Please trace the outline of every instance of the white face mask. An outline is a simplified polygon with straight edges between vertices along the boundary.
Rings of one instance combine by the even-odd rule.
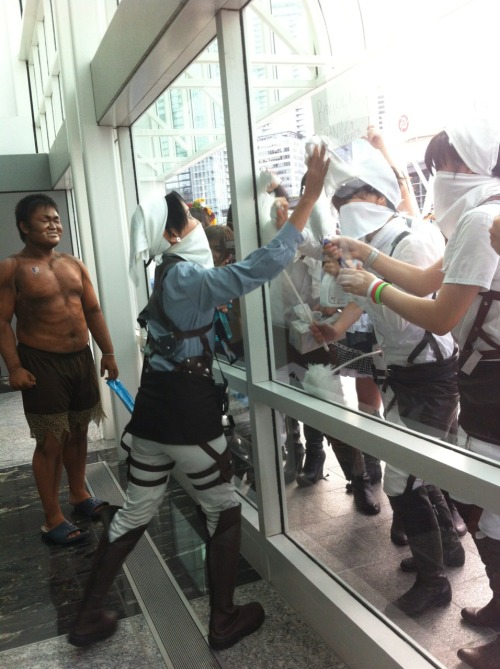
[[[186,236],[182,238],[180,242],[174,244],[169,247],[169,253],[177,255],[188,261],[198,264],[206,268],[213,268],[214,266],[212,254],[206,234],[202,225],[199,222],[194,229],[189,232]]]
[[[434,211],[437,223],[444,236],[449,239],[455,228],[458,221],[466,211],[478,205],[485,197],[485,188],[490,188],[494,179],[484,175],[438,171],[435,176],[433,185],[434,191]]]
[[[339,218],[341,234],[352,238],[359,239],[381,228],[393,217],[395,212],[391,209],[385,206],[369,202],[351,202],[341,206]]]

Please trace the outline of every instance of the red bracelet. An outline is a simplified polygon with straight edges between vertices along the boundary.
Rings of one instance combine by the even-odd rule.
[[[374,284],[371,290],[370,295],[372,302],[375,302],[375,295],[376,291],[380,285],[384,283],[384,281],[382,280],[380,280]]]

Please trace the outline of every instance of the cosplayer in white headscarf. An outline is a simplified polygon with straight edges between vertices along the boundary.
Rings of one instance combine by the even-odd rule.
[[[129,273],[135,284],[138,285],[139,270],[143,269],[145,263],[165,253],[175,253],[172,245],[165,236],[168,213],[167,197],[159,197],[144,203],[139,203],[131,219]],[[202,226],[197,226],[185,238],[176,237],[175,254],[180,256],[187,260],[198,263],[204,267],[213,267],[212,256]]]
[[[466,173],[457,173],[453,170],[438,170],[434,180],[434,210],[437,222],[445,237],[449,239],[462,215],[485,201],[490,197],[500,193],[500,182],[497,175],[493,173],[498,157],[498,149],[500,142],[499,129],[496,125],[484,121],[476,133],[470,130],[471,126],[457,125],[450,125],[445,129],[450,143],[470,171]]]
[[[131,420],[126,427],[122,442],[129,455],[129,483],[123,508],[107,506],[102,517],[104,530],[80,610],[68,637],[71,644],[87,646],[113,635],[117,626],[117,615],[103,610],[103,600],[125,558],[140,539],[162,502],[172,467],[185,478],[203,513],[209,538],[207,550],[211,610],[208,641],[217,650],[227,648],[260,627],[265,613],[257,601],[239,607],[232,602],[239,558],[241,530],[241,507],[235,493],[229,448],[223,430],[222,419],[224,391],[216,385],[211,371],[215,336],[213,323],[216,307],[260,287],[275,277],[293,258],[312,207],[322,190],[327,167],[323,152],[318,151],[310,162],[305,195],[288,221],[271,242],[238,262],[215,268],[208,240],[200,222],[192,217],[184,200],[175,192],[137,209],[132,220],[131,258],[132,275],[137,275],[134,266],[163,252],[147,314],[148,338],[140,386],[135,401]]]
[[[334,341],[342,337],[348,324],[361,313],[366,313],[373,325],[377,342],[383,352],[385,382],[381,384],[386,419],[444,440],[451,439],[456,431],[458,392],[456,377],[457,361],[452,334],[432,335],[372,299],[370,295],[350,296],[350,302],[334,326],[318,325],[317,329],[326,339]],[[395,605],[410,616],[420,615],[426,610],[451,599],[451,587],[445,575],[444,565],[464,563],[465,555],[443,492],[429,481],[424,481],[404,467],[395,467],[389,460],[384,471],[384,490],[389,498],[395,520],[391,532],[401,523],[412,555],[400,564],[408,572],[408,563],[417,574],[416,582],[409,591],[397,599]],[[439,245],[430,233],[414,231],[408,226],[406,217],[396,212],[402,193],[395,172],[377,149],[367,146],[360,160],[347,164],[340,160],[330,162],[330,172],[338,185],[332,201],[339,211],[341,233],[371,242],[375,253],[380,252],[417,267],[425,267],[439,259],[444,249],[444,238],[438,230]],[[448,540],[441,542],[441,529]],[[440,509],[438,517],[434,508]]]
[[[381,303],[413,322],[433,332],[452,331],[460,349],[459,387],[460,391],[460,424],[467,436],[468,449],[500,462],[500,300],[500,276],[499,257],[491,246],[489,232],[495,217],[500,214],[500,119],[476,116],[448,126],[431,140],[425,154],[426,167],[437,175],[434,185],[437,221],[448,240],[442,261],[425,270],[397,263],[381,253],[374,259],[370,245],[343,239],[353,256],[365,262],[370,255],[374,269],[388,280],[393,281],[414,295],[422,295],[439,290],[435,300],[422,300],[402,292],[393,286],[384,284],[378,294]],[[497,509],[481,509],[471,504],[461,503],[458,508],[467,523],[486,568],[493,594],[492,599],[486,607],[462,609],[462,616],[468,624],[489,627],[500,625],[500,515]],[[458,650],[459,658],[479,669],[499,668],[500,642],[498,638],[486,646]],[[365,270],[355,271],[346,269],[339,273],[339,281],[346,290],[359,295],[365,294],[376,277]],[[334,241],[330,250],[335,254]]]

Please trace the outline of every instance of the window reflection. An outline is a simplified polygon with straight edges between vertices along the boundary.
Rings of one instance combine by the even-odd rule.
[[[434,222],[431,185],[422,158],[429,139],[440,129],[450,110],[492,105],[481,94],[483,74],[476,81],[470,62],[490,61],[493,55],[482,34],[464,68],[444,65],[454,45],[444,36],[468,40],[468,25],[474,10],[492,11],[492,3],[455,4],[450,16],[448,1],[429,4],[429,13],[419,7],[408,29],[416,49],[404,47],[404,64],[400,58],[401,48],[387,48],[388,28],[379,7],[365,1],[349,9],[348,4],[321,2],[330,38],[328,46],[315,52],[310,45],[321,33],[311,28],[312,41],[301,41],[303,69],[294,70],[296,50],[281,37],[298,15],[296,2],[285,20],[281,1],[254,2],[254,44],[249,45],[259,165],[259,216],[263,243],[283,224],[282,208],[292,210],[300,193],[306,140],[315,134],[327,135],[330,147],[346,163],[355,162],[358,142],[372,123],[396,148],[397,159],[385,163],[396,168],[392,178],[398,203],[391,207],[393,242],[402,233],[413,235],[417,226],[423,241],[417,253],[412,237],[388,250],[378,236],[389,218],[353,237],[366,238],[374,247],[407,262],[427,268],[443,256],[445,241]],[[384,463],[370,455],[370,443],[351,445],[285,414],[277,414],[278,450],[282,448],[288,534],[427,650],[449,666],[455,666],[456,642],[441,640],[432,628],[437,621],[464,639],[458,609],[467,601],[478,607],[477,585],[469,570],[480,576],[485,604],[491,596],[478,551],[484,551],[481,532],[473,539],[467,533],[462,515],[470,520],[469,510],[417,471],[404,471],[388,452]],[[370,205],[380,205],[367,189],[338,194],[344,202],[332,201],[334,183],[314,221],[311,215],[309,230],[292,264],[271,283],[269,292],[270,336],[275,381],[399,427],[393,453],[409,430],[441,442],[444,449],[462,449],[466,442],[457,427],[456,346],[450,334],[433,336],[387,314],[386,321],[366,305],[343,332],[346,336],[326,350],[310,335],[311,320],[333,324],[340,330],[353,302],[324,272],[321,240],[334,235],[345,225],[341,207],[353,202],[366,215]],[[429,59],[431,103],[424,103],[411,74],[423,64],[417,53],[423,40],[440,45]],[[261,66],[264,47],[277,64],[287,56],[289,82]],[[451,83],[457,71],[471,73],[461,91]],[[356,354],[371,354],[333,375],[331,367],[337,368]],[[312,55],[317,53],[325,68],[305,74]],[[333,180],[339,186],[355,176],[347,171]],[[481,641],[481,632],[471,627],[471,646]],[[461,616],[474,626],[476,608]],[[483,527],[494,514],[492,508],[483,515]],[[386,0],[384,8],[395,10],[395,2]],[[255,30],[256,16],[266,27]],[[373,51],[383,43],[384,53]],[[422,595],[422,582],[429,589]],[[497,567],[498,558],[489,561]]]
[[[332,146],[345,161],[355,155],[354,142],[364,133],[373,116],[379,128],[405,141],[401,166],[408,193],[417,201],[417,215],[424,214],[432,228],[428,176],[422,163],[424,140],[432,131],[428,112],[437,106],[428,104],[424,120],[418,118],[413,96],[404,90],[396,104],[395,100],[409,63],[387,53],[359,66],[354,76],[349,70],[381,34],[371,25],[369,34],[362,31],[361,14],[344,11],[356,33],[346,29],[343,42],[349,39],[349,50],[341,49],[339,40],[325,41],[325,25],[310,20],[311,3],[300,0],[254,0],[245,11],[254,129],[259,215],[263,244],[275,234],[286,208],[293,209],[300,194],[304,169],[305,140],[320,129],[331,133]],[[403,503],[391,501],[380,485],[383,472],[392,498],[402,498],[407,487],[415,517],[424,507],[435,524],[416,534],[424,535],[426,558],[432,558],[431,546],[442,529],[436,517],[444,502],[455,527],[460,521],[445,497],[440,497],[431,482],[423,481],[420,472],[403,472],[389,457],[382,463],[370,454],[370,444],[350,444],[285,414],[276,415],[278,440],[275,446],[283,455],[287,524],[286,531],[367,600],[438,656],[441,651],[408,609],[393,604],[416,583],[408,548],[407,524],[402,526]],[[445,429],[423,417],[418,401],[405,410],[402,390],[396,404],[393,400],[394,386],[406,381],[394,368],[388,382],[384,361],[388,360],[383,331],[373,337],[374,322],[366,322],[366,314],[358,314],[339,342],[325,350],[310,334],[310,318],[332,325],[345,315],[350,302],[324,272],[322,239],[335,235],[341,222],[329,194],[292,264],[271,283],[269,293],[270,335],[273,379],[368,415],[370,419],[397,422],[402,441],[408,429],[454,442],[458,439],[452,414]],[[192,206],[201,199],[221,224],[230,221],[230,206],[217,53],[214,42],[134,126],[133,135],[141,198],[175,187]],[[232,390],[225,427],[239,489],[254,500],[256,488],[248,397]],[[220,307],[217,353],[236,365],[243,359],[237,303]],[[447,550],[446,567],[455,570],[461,580],[462,541],[475,567],[481,568],[475,547],[468,537],[457,543],[457,526],[446,539],[439,539]],[[416,342],[409,348],[402,334],[400,342],[392,342],[393,354],[401,342],[402,361],[393,356],[389,364],[405,366]],[[213,246],[214,263],[230,262],[224,243]],[[446,587],[437,596],[440,605],[448,603]],[[415,379],[406,379],[411,391],[415,391]],[[338,21],[332,34],[344,31]],[[453,392],[442,392],[454,404]],[[433,605],[430,616],[441,614]],[[373,351],[384,348],[384,357]]]

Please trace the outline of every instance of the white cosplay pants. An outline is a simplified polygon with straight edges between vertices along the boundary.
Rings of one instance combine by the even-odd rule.
[[[110,526],[109,537],[111,543],[130,530],[148,523],[159,508],[167,488],[170,472],[174,466],[184,475],[182,479],[192,482],[188,491],[200,505],[206,517],[208,533],[211,537],[216,529],[220,513],[226,509],[238,505],[233,482],[220,479],[221,472],[215,460],[198,445],[167,445],[126,434],[123,445],[129,450],[129,472],[131,480],[128,485],[125,504],[115,515]],[[207,443],[217,454],[222,455],[228,449],[226,437],[223,435]]]

